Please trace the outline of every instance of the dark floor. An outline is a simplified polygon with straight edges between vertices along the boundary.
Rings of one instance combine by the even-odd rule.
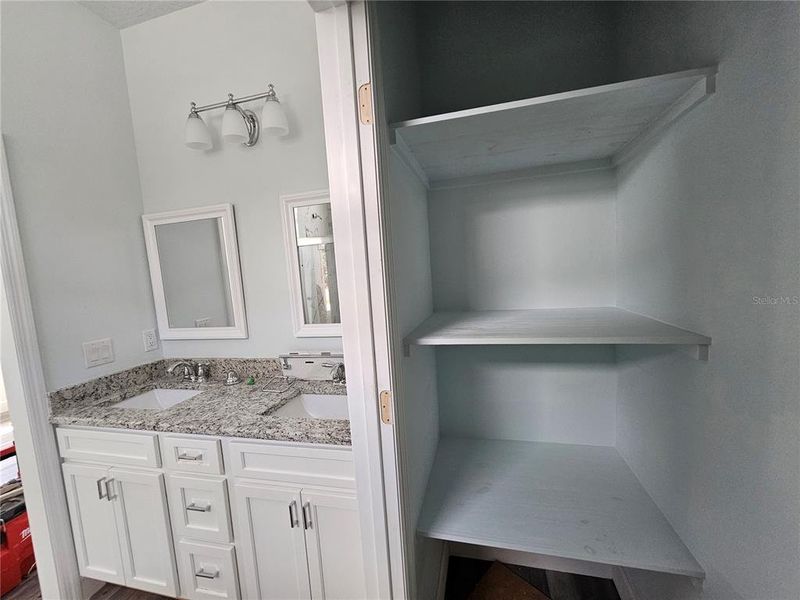
[[[106,584],[103,588],[91,597],[91,600],[163,600],[163,596],[108,584]],[[2,600],[42,600],[37,575],[34,573],[23,581],[20,585],[8,594],[2,596]]]
[[[509,570],[552,600],[621,600],[614,585],[611,580],[524,567],[503,563]],[[446,587],[445,600],[468,600],[480,581],[493,564],[492,562],[458,557],[450,557]]]

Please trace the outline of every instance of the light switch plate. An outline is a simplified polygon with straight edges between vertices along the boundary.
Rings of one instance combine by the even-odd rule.
[[[111,338],[105,338],[82,343],[85,362],[87,368],[93,367],[114,362],[114,354],[112,340]]]
[[[155,329],[148,329],[142,331],[142,335],[144,348],[145,352],[153,351],[159,348],[159,344]]]

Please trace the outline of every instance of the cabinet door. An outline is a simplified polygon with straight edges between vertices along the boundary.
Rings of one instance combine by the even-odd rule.
[[[176,565],[168,514],[164,476],[158,472],[111,468],[109,490],[114,509],[126,578],[125,586],[164,595],[177,596]]]
[[[301,496],[303,507],[302,517],[305,531],[312,596],[314,600],[327,600],[362,599],[366,597],[366,592],[357,502],[355,493],[313,488],[303,488]]]
[[[301,500],[298,488],[265,483],[236,480],[233,486],[235,531],[240,569],[240,579],[243,586],[243,597],[265,600],[310,599],[310,588],[301,513]]]
[[[105,484],[110,476],[108,467],[68,464],[63,464],[63,471],[69,509],[80,574],[87,577],[120,585],[125,585],[123,562],[119,545],[113,503],[108,499]]]

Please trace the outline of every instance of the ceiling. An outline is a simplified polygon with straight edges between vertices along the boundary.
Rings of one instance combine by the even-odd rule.
[[[104,20],[117,28],[122,29],[198,4],[204,0],[78,0],[79,4],[96,14]]]

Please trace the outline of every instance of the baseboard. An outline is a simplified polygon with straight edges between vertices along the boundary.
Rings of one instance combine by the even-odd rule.
[[[106,585],[105,582],[93,579],[81,577],[81,585],[83,597],[85,600],[89,600],[92,596],[98,592]]]

